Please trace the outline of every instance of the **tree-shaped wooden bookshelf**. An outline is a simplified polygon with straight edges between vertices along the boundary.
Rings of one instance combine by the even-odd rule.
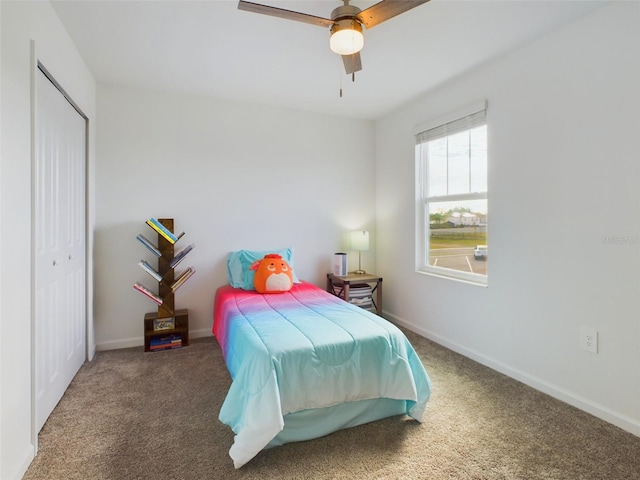
[[[184,232],[177,236],[174,233],[174,220],[166,218],[160,219],[151,218],[146,222],[154,231],[157,235],[157,246],[142,235],[138,235],[137,239],[150,251],[157,257],[158,266],[157,270],[144,260],[139,263],[142,269],[155,279],[158,283],[158,291],[157,295],[140,283],[135,283],[134,288],[158,304],[156,312],[146,313],[144,319],[144,351],[152,351],[187,346],[189,342],[188,309],[176,309],[174,296],[176,291],[195,271],[192,267],[185,269],[176,278],[175,269],[185,256],[193,249],[194,245],[189,245],[176,253],[174,249],[176,242],[183,236]]]

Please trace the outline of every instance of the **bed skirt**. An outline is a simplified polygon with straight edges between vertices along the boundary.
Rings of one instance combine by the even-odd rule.
[[[337,431],[375,421],[392,416],[405,415],[407,408],[406,401],[381,398],[345,403],[323,408],[311,409],[288,414],[284,416],[284,429],[264,448],[269,448],[282,445],[286,443],[315,439]]]

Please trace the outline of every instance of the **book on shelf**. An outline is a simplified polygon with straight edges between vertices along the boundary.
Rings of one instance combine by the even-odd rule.
[[[163,301],[162,298],[155,294],[150,290],[143,285],[138,282],[136,282],[133,287],[135,289],[154,301],[159,305],[163,305]]]
[[[181,273],[175,280],[171,285],[171,291],[174,292],[183,284],[185,283],[187,279],[195,273],[195,269],[191,268],[193,267],[189,267]]]
[[[161,350],[165,349],[178,348],[182,346],[182,339],[180,335],[168,335],[166,336],[154,337],[150,339],[149,344],[150,350],[153,351]]]
[[[144,260],[141,260],[138,264],[141,268],[156,280],[156,281],[161,282],[163,278],[161,274],[154,269],[149,263]]]
[[[182,337],[178,334],[174,333],[175,334],[169,334],[152,337],[149,341],[150,345],[157,345],[171,343],[177,343],[182,341]]]
[[[157,219],[153,217],[146,221],[147,224],[168,241],[173,245],[178,239],[184,235],[184,232],[177,236],[168,229],[163,225]]]
[[[155,256],[160,257],[162,254],[158,248],[154,245],[145,237],[141,234],[140,234],[136,237],[138,241],[139,241],[150,251],[151,251]]]
[[[170,262],[170,266],[171,268],[175,268],[184,258],[195,246],[194,244],[190,244],[175,254],[173,259]]]
[[[150,347],[149,351],[153,352],[166,350],[180,348],[183,346],[180,344],[176,345],[170,344],[166,344],[168,345],[164,345],[152,346]]]
[[[161,345],[150,347],[149,350],[150,352],[154,352],[167,350],[180,348],[182,347],[181,343],[180,345],[166,344],[168,345]]]

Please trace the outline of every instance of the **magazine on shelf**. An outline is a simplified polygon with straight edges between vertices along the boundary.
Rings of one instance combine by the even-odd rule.
[[[195,273],[195,271],[192,267],[188,267],[187,269],[180,274],[172,284],[171,287],[171,291],[174,292],[181,286],[185,283],[187,279]]]
[[[154,320],[153,330],[156,331],[171,330],[175,328],[175,317],[170,317],[168,318],[158,318]]]
[[[184,235],[184,232],[177,236],[175,235],[161,223],[157,219],[153,217],[146,221],[149,226],[153,228],[158,233],[163,236],[166,240],[173,244],[181,237]]]
[[[162,298],[155,294],[147,288],[141,284],[137,282],[133,285],[134,289],[135,289],[154,301],[159,305],[163,305],[163,301]]]
[[[175,254],[174,258],[171,260],[170,265],[171,268],[175,268],[184,258],[195,246],[195,244],[191,244],[186,247]]]
[[[141,260],[138,264],[141,268],[156,280],[156,281],[161,282],[163,278],[161,274],[154,269],[149,263],[144,260]]]
[[[141,234],[140,234],[136,237],[138,241],[139,241],[150,251],[156,256],[159,257],[162,255],[159,249],[154,245],[145,237]]]

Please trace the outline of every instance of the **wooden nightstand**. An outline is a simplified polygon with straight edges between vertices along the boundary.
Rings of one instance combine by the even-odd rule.
[[[344,276],[337,276],[331,273],[327,274],[327,291],[348,301],[349,297],[349,289],[351,285],[364,283],[371,284],[375,284],[371,292],[376,292],[375,300],[373,302],[378,315],[382,315],[382,284],[383,278],[374,274],[368,273],[362,274],[350,273]],[[339,287],[338,293],[336,294],[334,287]]]

